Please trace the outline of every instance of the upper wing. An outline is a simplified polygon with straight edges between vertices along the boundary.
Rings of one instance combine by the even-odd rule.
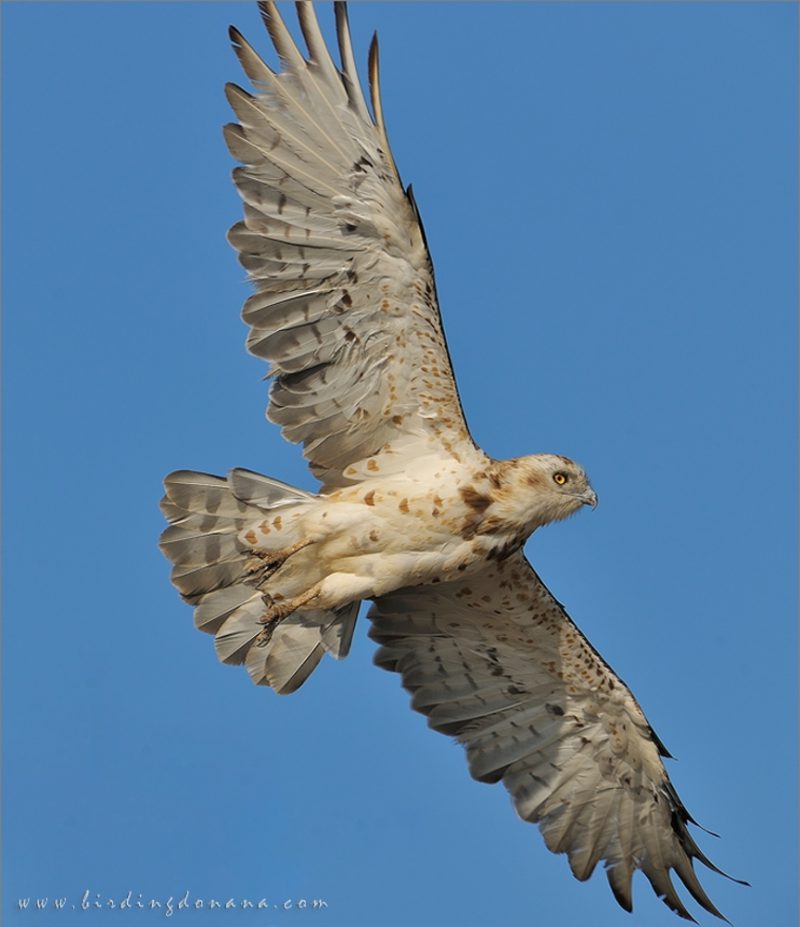
[[[368,59],[373,118],[367,109],[354,64],[345,4],[335,4],[341,68],[330,58],[311,3],[296,4],[309,58],[301,55],[272,1],[259,6],[283,67],[276,75],[233,28],[230,33],[242,66],[256,89],[255,97],[231,84],[227,96],[241,124],[226,126],[225,135],[232,154],[246,166],[235,169],[234,178],[244,202],[244,221],[234,226],[229,237],[258,291],[245,304],[242,317],[251,328],[247,344],[252,353],[269,360],[274,377],[268,413],[290,441],[301,442],[314,472],[329,488],[361,477],[368,458],[382,454],[381,471],[402,470],[409,457],[455,450],[470,440],[458,398],[437,305],[432,266],[414,201],[402,186],[386,137],[379,92],[377,43],[374,38]]]
[[[634,869],[641,869],[664,902],[683,918],[691,919],[672,883],[669,870],[673,868],[694,897],[708,912],[722,917],[702,888],[693,869],[693,858],[719,872],[698,847],[686,827],[692,820],[675,792],[660,757],[667,755],[628,688],[599,656],[543,584],[520,552],[475,576],[446,584],[405,589],[376,600],[371,613],[371,637],[383,645],[375,656],[379,666],[402,673],[403,685],[413,694],[412,707],[428,715],[430,726],[459,740],[465,746],[472,776],[483,782],[504,782],[522,819],[538,823],[549,850],[567,853],[574,876],[585,881],[602,859],[615,899],[628,911],[632,910],[631,881]]]

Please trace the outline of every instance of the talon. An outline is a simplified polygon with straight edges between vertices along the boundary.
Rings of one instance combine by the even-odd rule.
[[[256,620],[265,626],[265,630],[260,634],[264,634],[268,630],[270,635],[279,622],[298,609],[306,605],[319,595],[319,584],[294,599],[287,600],[279,594],[272,596],[264,593],[263,598],[266,611],[262,617]]]
[[[267,646],[271,639],[275,627],[271,625],[264,628],[256,637],[254,641],[254,645],[260,648]]]
[[[278,602],[270,597],[269,601],[265,603],[267,609],[264,616],[257,621],[265,625],[275,625],[294,611],[298,607],[296,602],[293,600]]]

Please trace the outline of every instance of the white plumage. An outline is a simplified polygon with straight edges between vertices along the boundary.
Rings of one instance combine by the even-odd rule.
[[[631,910],[631,874],[640,868],[670,909],[691,920],[669,877],[673,870],[702,908],[721,917],[696,878],[693,859],[715,870],[687,831],[691,819],[669,781],[661,757],[667,754],[629,690],[589,644],[529,566],[520,549],[532,530],[597,502],[584,470],[566,458],[546,454],[495,462],[471,441],[460,405],[438,310],[433,272],[416,204],[402,185],[388,144],[380,99],[376,41],[368,56],[371,113],[360,89],[343,3],[335,4],[340,64],[331,59],[310,2],[297,4],[307,54],[300,53],[272,2],[260,4],[282,66],[275,74],[235,29],[230,35],[256,95],[230,85],[227,96],[240,122],[225,127],[229,148],[242,165],[233,174],[245,211],[229,235],[256,289],[243,309],[250,351],[268,361],[273,379],[268,414],[289,440],[301,444],[322,489],[313,495],[248,471],[233,470],[226,479],[183,470],[165,480],[163,552],[173,561],[173,582],[195,610],[196,626],[212,635],[221,661],[243,664],[254,681],[286,694],[300,687],[326,652],[341,658],[348,652],[361,599],[373,599],[371,636],[381,645],[375,662],[397,673],[432,727],[461,741],[476,780],[505,783],[522,818],[538,823],[550,850],[566,853],[575,877],[586,880],[601,861],[618,903]]]

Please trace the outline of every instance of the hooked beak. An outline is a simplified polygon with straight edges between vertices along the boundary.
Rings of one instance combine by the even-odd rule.
[[[593,489],[589,488],[583,493],[579,495],[579,498],[584,505],[590,505],[594,510],[598,503],[598,498]]]

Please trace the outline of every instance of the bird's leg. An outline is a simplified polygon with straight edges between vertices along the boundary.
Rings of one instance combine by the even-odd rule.
[[[255,549],[251,552],[262,561],[267,564],[278,564],[283,562],[297,552],[314,543],[313,539],[304,539],[287,548],[276,550]]]
[[[258,620],[262,623],[269,624],[279,621],[298,609],[306,605],[319,595],[323,583],[319,582],[303,593],[291,599],[286,599],[281,596],[264,596],[267,610],[263,618]]]

